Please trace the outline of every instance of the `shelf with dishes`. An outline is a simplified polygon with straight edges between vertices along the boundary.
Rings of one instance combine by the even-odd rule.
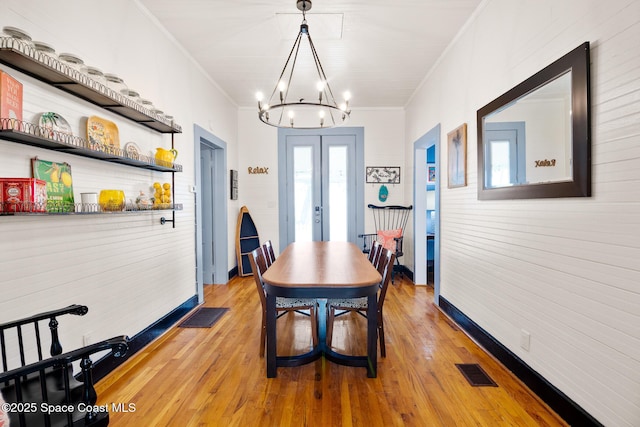
[[[46,54],[24,41],[13,37],[0,37],[0,62],[28,75],[98,106],[161,133],[181,133],[182,129],[173,119],[159,111],[146,108],[143,103],[137,102],[130,97],[117,92],[109,87],[64,63],[58,58]]]
[[[142,207],[135,203],[126,203],[122,209],[103,208],[100,204],[75,203],[71,205],[62,207],[59,209],[47,209],[46,204],[40,204],[28,202],[18,203],[14,203],[0,202],[0,216],[33,216],[56,215],[79,215],[83,216],[100,215],[130,214],[133,213],[149,213],[163,211],[179,211],[183,210],[183,204],[166,204],[156,207]]]
[[[0,118],[0,139],[6,140],[23,144],[67,153],[135,167],[163,172],[182,172],[182,166],[166,160],[159,160],[153,157],[141,154],[140,149],[133,143],[126,143],[123,148],[91,138],[91,132],[89,132],[89,140],[48,127],[38,125],[28,122],[10,118]]]
[[[127,198],[124,190],[110,189],[104,189],[99,192],[88,192],[80,194],[81,203],[76,203],[73,192],[73,183],[70,164],[64,163],[57,163],[36,159],[32,159],[34,178],[0,178],[0,216],[31,215],[70,215],[117,214],[121,213],[183,210],[182,204],[173,203],[171,187],[170,183],[155,182],[151,188],[153,196],[147,196],[144,190],[139,190],[137,198]],[[163,224],[168,220],[161,218]]]

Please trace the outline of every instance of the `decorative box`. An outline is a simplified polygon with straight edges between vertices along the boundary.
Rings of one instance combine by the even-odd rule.
[[[5,119],[14,119],[22,122],[23,114],[23,85],[7,73],[0,71],[0,118]],[[3,128],[14,128],[18,126],[17,123],[9,125],[7,121],[3,120]]]
[[[45,181],[32,178],[0,178],[0,212],[46,212],[47,194]]]

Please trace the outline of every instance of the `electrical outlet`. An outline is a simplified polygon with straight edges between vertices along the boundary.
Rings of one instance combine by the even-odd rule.
[[[530,340],[531,336],[529,332],[523,329],[521,331],[521,340],[520,344],[521,348],[527,351],[531,350],[530,349]]]
[[[83,346],[88,346],[92,344],[91,334],[84,334],[82,337]]]

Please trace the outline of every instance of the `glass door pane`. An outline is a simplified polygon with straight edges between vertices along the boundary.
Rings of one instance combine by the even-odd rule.
[[[328,184],[329,202],[324,208],[329,210],[329,241],[348,241],[348,193],[347,188],[348,166],[348,155],[347,146],[329,146]]]
[[[294,196],[294,209],[295,241],[313,241],[313,219],[314,214],[313,197],[313,146],[293,146],[293,153]]]

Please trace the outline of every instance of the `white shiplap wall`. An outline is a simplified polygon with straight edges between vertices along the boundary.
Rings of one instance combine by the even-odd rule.
[[[43,0],[0,0],[0,27],[7,25],[25,29],[36,39],[51,43],[58,52],[73,52],[85,59],[86,63],[122,76],[128,84],[176,119],[184,130],[174,138],[184,172],[175,174],[175,202],[183,204],[184,210],[176,213],[176,228],[160,224],[160,216],[170,216],[171,212],[152,212],[134,215],[0,217],[0,323],[75,303],[88,305],[89,313],[83,318],[60,319],[63,348],[70,350],[81,346],[83,334],[95,342],[116,335],[133,336],[196,294],[195,261],[195,226],[194,195],[188,189],[195,184],[194,172],[193,123],[199,124],[226,142],[228,167],[234,168],[237,161],[237,109],[217,87],[136,1],[118,0],[109,2],[77,0],[51,2]],[[30,158],[35,157],[71,163],[76,201],[80,193],[108,188],[123,189],[129,199],[155,181],[171,183],[171,175],[97,161],[0,140],[0,177],[31,177]],[[25,120],[36,120],[41,111],[57,111],[70,122],[76,135],[84,135],[86,131],[82,119],[93,114],[114,121],[119,127],[121,144],[134,140],[145,152],[170,146],[171,137],[154,132],[1,65],[24,84]],[[228,270],[234,266],[233,243],[230,236]],[[230,203],[230,213],[238,208]]]
[[[483,3],[415,94],[407,109],[407,141],[409,145],[439,122],[443,126],[442,146],[446,145],[446,133],[464,122],[468,123],[468,187],[458,189],[441,188],[441,294],[602,423],[609,426],[640,426],[640,49],[640,2],[629,0],[598,1],[594,0],[489,0]],[[593,196],[589,198],[504,201],[477,201],[476,110],[585,41],[591,41]],[[520,334],[523,329],[531,333],[531,351],[520,348]],[[446,150],[442,150],[440,163],[446,165]]]

